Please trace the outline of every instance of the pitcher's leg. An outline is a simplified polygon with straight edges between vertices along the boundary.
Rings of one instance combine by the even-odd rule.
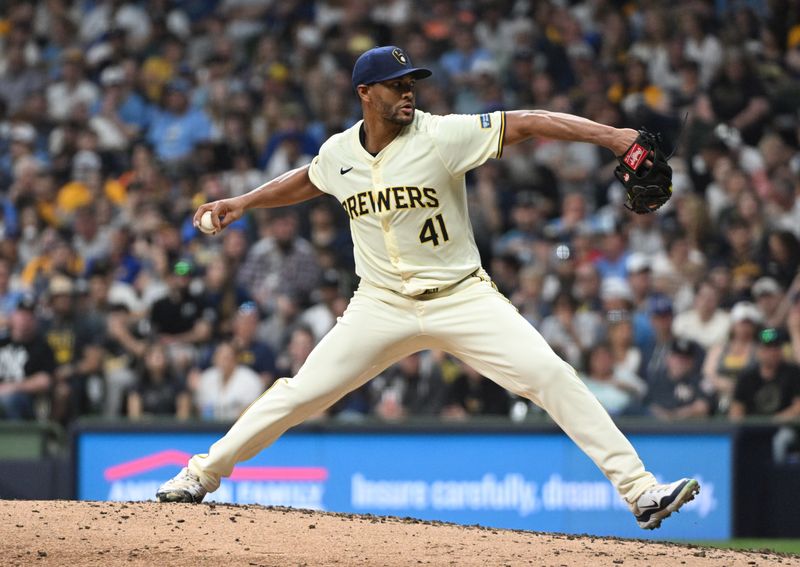
[[[507,300],[487,283],[481,283],[459,294],[460,309],[449,310],[446,320],[436,321],[436,332],[431,328],[432,334],[445,339],[452,345],[451,352],[481,373],[507,389],[532,401],[543,408],[564,431],[595,463],[630,504],[646,489],[657,481],[644,467],[634,448],[616,426],[606,411],[578,377],[572,367],[558,357],[542,337],[517,311]]]
[[[208,454],[194,455],[188,466],[208,491],[217,490],[221,477],[229,476],[237,463],[249,459],[271,444],[290,427],[298,424],[313,414],[331,405],[347,393],[363,384],[395,361],[421,348],[421,339],[416,336],[418,328],[417,320],[396,305],[390,306],[358,293],[351,302],[342,318],[317,346],[294,378],[280,378],[240,416],[225,436],[211,446]]]

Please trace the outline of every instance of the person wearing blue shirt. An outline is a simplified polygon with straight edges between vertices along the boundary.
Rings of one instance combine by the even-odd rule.
[[[154,111],[147,137],[148,141],[153,145],[156,155],[166,162],[176,163],[187,157],[198,142],[209,140],[212,134],[212,123],[206,112],[202,109],[189,106],[189,94],[190,86],[187,80],[177,79],[168,83],[164,96],[164,109]]]

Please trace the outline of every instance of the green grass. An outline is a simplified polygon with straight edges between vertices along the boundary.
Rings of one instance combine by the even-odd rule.
[[[706,541],[692,541],[697,545],[731,549],[750,550],[767,550],[785,553],[800,554],[800,539],[734,539],[730,540]]]

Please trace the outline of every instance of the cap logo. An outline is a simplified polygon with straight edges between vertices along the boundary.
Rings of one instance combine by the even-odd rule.
[[[392,54],[395,59],[401,64],[407,66],[408,62],[407,58],[401,49],[397,48],[396,48],[392,50]]]

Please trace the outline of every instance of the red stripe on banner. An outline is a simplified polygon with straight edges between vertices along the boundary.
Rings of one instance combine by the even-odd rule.
[[[234,481],[325,481],[328,477],[328,469],[321,467],[237,467],[230,478]],[[107,468],[104,472],[104,478],[109,482],[119,480],[140,474],[165,466],[186,466],[191,454],[176,450],[166,450],[161,452],[150,455]]]
[[[191,455],[187,453],[176,450],[166,450],[161,452],[150,455],[107,468],[104,473],[104,478],[108,481],[114,481],[119,480],[165,466],[177,465],[182,467],[186,465]]]
[[[305,481],[309,482],[318,481],[325,481],[328,477],[328,472],[326,468],[320,467],[237,467],[233,472],[230,478],[235,481]]]

